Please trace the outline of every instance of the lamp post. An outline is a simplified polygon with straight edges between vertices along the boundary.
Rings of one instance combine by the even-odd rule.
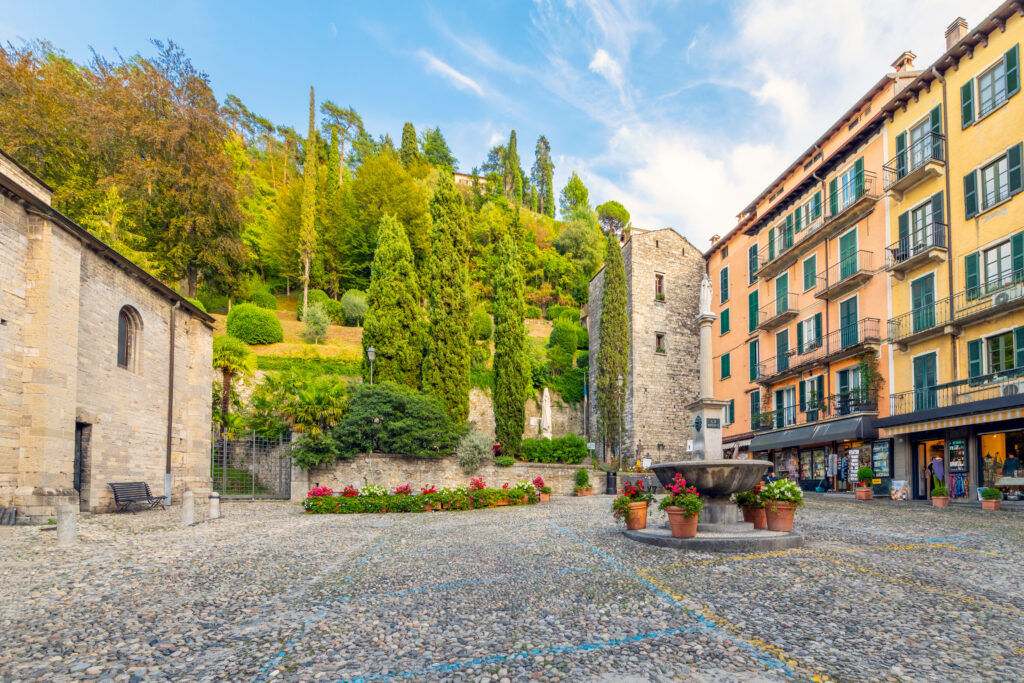
[[[373,368],[376,355],[375,347],[371,346],[367,348],[367,355],[370,365],[370,373],[369,377],[371,386],[373,383]]]
[[[617,390],[619,426],[617,450],[618,460],[618,469],[621,469],[621,456],[623,436],[623,383],[624,379],[622,375],[617,375],[617,382],[618,392]]]

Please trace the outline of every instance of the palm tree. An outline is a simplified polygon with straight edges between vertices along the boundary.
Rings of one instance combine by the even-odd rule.
[[[246,376],[251,373],[253,357],[247,344],[236,338],[228,335],[224,335],[213,339],[213,367],[222,371],[221,411],[221,433],[228,424],[232,383],[234,376]]]

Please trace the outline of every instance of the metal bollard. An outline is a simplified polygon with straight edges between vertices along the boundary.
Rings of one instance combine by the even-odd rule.
[[[606,495],[616,495],[618,491],[617,488],[617,474],[613,471],[608,471],[606,474]]]
[[[217,519],[221,517],[220,506],[220,494],[215,491],[209,495],[209,503],[210,507],[209,512],[209,519]]]
[[[183,526],[189,526],[194,524],[195,504],[194,495],[191,490],[186,490],[183,495],[182,512],[182,522]]]
[[[78,528],[77,519],[77,511],[74,505],[66,503],[60,505],[58,509],[57,526],[57,541],[59,547],[67,548],[75,545],[77,541]]]

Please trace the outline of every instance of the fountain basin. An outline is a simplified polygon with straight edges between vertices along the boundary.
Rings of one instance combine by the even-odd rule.
[[[773,465],[770,461],[758,460],[711,459],[713,460],[690,460],[656,464],[651,466],[663,486],[672,485],[676,472],[681,473],[688,486],[694,486],[702,496],[709,498],[726,498],[733,493],[749,490],[755,486],[760,479]]]

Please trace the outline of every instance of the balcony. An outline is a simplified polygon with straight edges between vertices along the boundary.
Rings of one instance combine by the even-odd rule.
[[[778,327],[788,322],[797,316],[799,312],[796,305],[796,293],[788,293],[759,308],[757,329],[767,331]]]
[[[767,359],[758,364],[757,379],[759,383],[767,385],[826,362],[832,362],[856,355],[863,351],[867,346],[879,344],[881,340],[879,332],[880,320],[875,318],[863,318],[856,323],[834,331],[821,338],[804,341],[804,344],[775,357]]]
[[[962,414],[971,412],[972,407],[976,409],[986,409],[980,402],[996,399],[1002,400],[993,402],[1017,405],[1024,404],[1024,369],[1006,371],[914,390],[891,394],[891,416],[907,415],[928,410],[945,409],[954,414]]]
[[[780,429],[870,413],[878,413],[877,401],[867,389],[855,389],[850,391],[824,397],[819,400],[815,397],[808,397],[805,404],[805,410],[801,410],[795,405],[755,414],[752,418],[752,430],[759,432]]]
[[[918,307],[906,313],[888,320],[888,342],[897,344],[900,351],[906,351],[909,344],[944,333],[950,323],[951,298],[947,297],[933,303]]]
[[[790,254],[795,244],[794,235],[787,235],[783,230],[775,235],[774,240],[769,240],[768,244],[759,250],[758,257],[758,268],[755,276],[762,278],[771,277],[785,269],[795,261],[795,253]]]
[[[856,176],[851,182],[845,182],[840,185],[834,194],[830,194],[826,203],[825,227],[828,235],[834,235],[852,225],[866,216],[873,210],[875,204],[881,195],[878,188],[879,183],[876,175],[865,170],[860,176]]]
[[[954,323],[959,326],[965,325],[1019,308],[1024,307],[1024,271],[1016,271],[983,283],[979,286],[967,289],[954,295],[953,309]]]
[[[861,250],[853,253],[827,269],[823,274],[819,276],[814,296],[820,299],[832,300],[845,294],[857,288],[872,277],[879,269],[876,263],[875,253]]]
[[[929,132],[895,157],[883,166],[885,181],[885,191],[899,201],[903,199],[905,193],[915,186],[931,178],[940,176],[944,169],[944,150],[945,136]]]
[[[921,265],[945,262],[948,256],[947,242],[946,238],[948,226],[942,223],[932,223],[915,230],[886,248],[886,269],[898,280],[903,280],[908,272]]]

